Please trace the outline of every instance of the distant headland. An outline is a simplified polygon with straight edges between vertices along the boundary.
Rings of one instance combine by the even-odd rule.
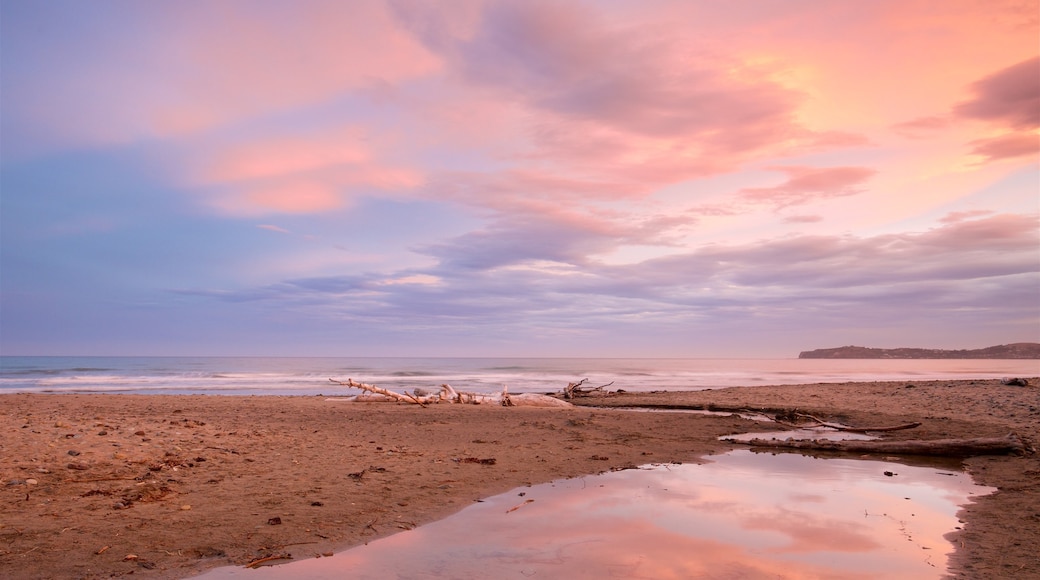
[[[978,349],[962,350],[926,349],[918,348],[902,348],[888,349],[851,346],[805,351],[799,353],[799,359],[1040,359],[1040,343],[1015,343]]]

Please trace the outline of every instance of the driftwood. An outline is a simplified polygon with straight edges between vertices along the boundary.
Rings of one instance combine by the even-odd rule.
[[[473,393],[457,391],[448,384],[442,384],[437,392],[431,393],[417,388],[410,394],[401,394],[373,385],[359,382],[349,379],[345,382],[329,378],[332,383],[362,390],[365,394],[356,396],[355,401],[361,402],[390,401],[410,403],[423,406],[441,402],[467,404],[484,404],[506,406],[559,407],[574,407],[571,403],[546,395],[534,393],[509,394],[506,386],[501,393]]]
[[[347,400],[355,402],[398,402],[397,398],[387,396],[373,393],[361,393],[363,394],[356,395],[346,399],[337,399],[340,400]]]
[[[275,555],[259,558],[248,563],[243,567],[247,568],[254,569],[267,565],[268,565],[285,560],[292,560],[292,554],[278,554],[280,555]]]
[[[555,407],[566,408],[575,406],[566,401],[547,395],[535,393],[521,393],[519,394],[506,394],[506,398],[502,402],[503,406]]]
[[[571,399],[577,396],[586,396],[592,393],[600,390],[613,384],[613,381],[609,383],[592,388],[581,388],[589,380],[586,378],[576,383],[569,383],[563,392],[563,399]]]
[[[1025,449],[1023,442],[1017,435],[1012,433],[1005,437],[987,438],[890,441],[842,440],[838,441],[820,440],[802,440],[752,439],[748,441],[729,440],[735,443],[756,447],[864,453],[874,453],[964,457],[980,455],[995,455],[1013,453],[1023,453]]]
[[[809,428],[823,427],[843,432],[859,433],[878,432],[885,432],[910,429],[923,425],[919,422],[914,422],[892,426],[872,427],[853,427],[824,421],[812,415],[801,413],[795,413],[795,416],[802,417],[809,419],[814,422],[810,424],[794,424],[781,421],[778,419],[773,420],[778,424],[788,427],[800,429]]]
[[[347,382],[336,381],[330,378],[329,380],[343,386],[358,388],[368,393],[384,397],[389,400],[418,404],[423,405],[429,401],[421,400],[416,396],[409,394],[402,394],[387,390],[374,385],[356,382],[348,378]]]

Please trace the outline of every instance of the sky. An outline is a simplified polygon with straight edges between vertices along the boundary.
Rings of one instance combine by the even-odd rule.
[[[0,352],[10,355],[794,357],[802,350],[840,346],[975,348],[1040,339],[1040,13],[1034,0],[958,0],[554,1],[266,0],[201,2],[113,0],[32,2],[0,0]]]

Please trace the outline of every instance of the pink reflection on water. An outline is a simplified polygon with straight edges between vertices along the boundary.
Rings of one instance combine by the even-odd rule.
[[[745,450],[713,457],[710,464],[657,466],[544,484],[490,498],[441,521],[358,547],[334,556],[256,570],[226,568],[213,571],[202,578],[372,578],[665,578],[772,579],[940,578],[952,546],[942,537],[957,526],[956,511],[973,496],[993,489],[974,485],[966,474],[887,462],[815,458],[792,454],[757,454]]]

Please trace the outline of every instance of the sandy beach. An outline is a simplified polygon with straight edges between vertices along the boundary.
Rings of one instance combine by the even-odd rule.
[[[439,404],[427,407],[402,404],[341,402],[326,397],[15,394],[0,396],[0,574],[6,578],[97,578],[130,575],[148,578],[185,578],[216,566],[243,565],[261,558],[289,554],[295,559],[318,557],[443,518],[476,500],[521,486],[650,463],[691,462],[735,447],[716,439],[720,435],[777,429],[777,425],[724,416],[658,412],[626,412],[609,407],[640,406],[759,410],[770,413],[795,410],[851,425],[890,425],[921,421],[919,428],[885,433],[885,439],[935,439],[1021,435],[1029,449],[1024,455],[972,457],[963,462],[978,483],[999,488],[997,493],[980,498],[961,514],[965,528],[949,537],[956,549],[949,572],[953,578],[1040,578],[1040,457],[1033,451],[1040,428],[1040,381],[1032,377],[1029,388],[1003,385],[996,380],[822,384],[612,395],[578,400],[578,409],[551,409]]]

